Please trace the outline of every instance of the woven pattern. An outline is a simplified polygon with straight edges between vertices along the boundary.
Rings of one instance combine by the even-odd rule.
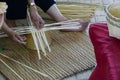
[[[90,4],[101,3],[101,1],[99,0],[55,0],[58,2],[64,2],[68,3],[72,2],[79,3],[89,3]]]
[[[52,31],[48,33],[51,35],[52,41],[51,45],[52,52],[47,54],[46,58],[45,56],[42,56],[42,60],[38,60],[37,54],[36,51],[31,50],[26,48],[25,46],[14,43],[8,39],[6,38],[1,38],[0,41],[5,43],[1,43],[0,46],[4,47],[7,49],[0,52],[1,53],[10,57],[13,59],[18,61],[30,67],[48,75],[53,79],[51,80],[60,80],[67,76],[71,75],[75,73],[79,72],[92,67],[95,65],[95,60],[93,50],[93,48],[87,35],[83,33],[79,32],[64,32],[56,31]],[[37,73],[23,66],[8,59],[0,55],[0,58],[4,61],[14,70],[25,80],[49,80],[49,79],[44,77]],[[0,71],[11,80],[21,80],[10,70],[1,62],[0,63]]]
[[[55,0],[58,2],[62,2],[71,3],[69,2],[73,3],[73,2],[77,3],[81,3],[94,4],[103,4],[101,5],[105,4],[104,5],[115,2],[120,2],[119,0]]]

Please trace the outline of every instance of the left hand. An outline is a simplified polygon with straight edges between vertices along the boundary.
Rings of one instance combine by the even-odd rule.
[[[21,44],[25,44],[26,38],[25,36],[21,36],[14,32],[9,32],[11,33],[7,34],[10,38],[11,39],[16,42]]]
[[[45,23],[41,16],[39,14],[35,6],[31,6],[30,9],[30,14],[31,18],[37,29],[40,29],[44,27],[44,23]]]
[[[8,26],[4,21],[2,28],[2,29],[8,36],[9,37],[14,41],[21,44],[25,44],[26,37],[25,36],[21,36],[19,35],[10,28]]]

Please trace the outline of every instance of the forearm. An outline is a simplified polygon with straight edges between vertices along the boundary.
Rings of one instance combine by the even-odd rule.
[[[28,0],[30,11],[37,10],[36,6],[35,5],[35,1],[33,0]]]
[[[28,0],[29,4],[31,3],[35,3],[34,0]]]
[[[11,30],[5,22],[4,21],[2,28],[2,29],[5,33],[9,35],[11,33],[13,33],[12,28]]]
[[[10,28],[8,26],[4,21],[2,28],[3,31],[7,34],[9,38],[12,38],[10,39],[16,42],[21,44],[25,44],[26,37],[22,36],[24,37],[22,37],[15,32]]]
[[[38,11],[34,2],[34,0],[28,0],[29,4],[29,9],[30,7],[29,12],[30,10],[30,16],[32,20],[32,21],[35,25],[36,29],[40,29],[44,27],[44,21],[40,15],[39,15]]]

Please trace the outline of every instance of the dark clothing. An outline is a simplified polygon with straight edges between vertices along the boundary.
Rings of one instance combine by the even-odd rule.
[[[0,0],[0,2],[4,2],[3,1],[7,3],[8,7],[6,15],[6,18],[9,19],[15,20],[16,19],[22,19],[26,18],[27,12],[27,8],[28,0]],[[36,5],[39,6],[45,13],[54,3],[55,5],[55,1],[53,0],[35,0]]]
[[[54,3],[55,5],[55,1],[53,0],[35,0],[36,5],[39,6],[45,13]]]
[[[27,10],[27,0],[5,0],[8,6],[7,13],[6,14],[6,18],[9,19],[20,19],[18,18],[22,19],[26,18]]]

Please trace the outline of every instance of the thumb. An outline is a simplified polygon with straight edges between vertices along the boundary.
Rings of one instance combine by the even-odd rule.
[[[21,36],[16,34],[15,37],[16,41],[21,44],[25,44],[24,40]]]

